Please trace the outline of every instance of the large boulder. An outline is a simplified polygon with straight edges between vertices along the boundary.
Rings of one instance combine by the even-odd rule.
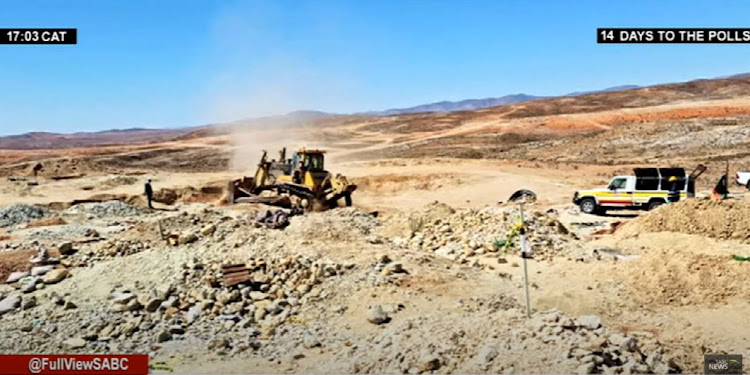
[[[65,350],[77,349],[85,347],[87,343],[84,339],[80,338],[71,338],[64,341],[63,341],[62,345]]]
[[[181,244],[186,244],[191,243],[197,240],[198,238],[196,234],[190,231],[184,231],[178,238],[178,244],[183,245]]]
[[[74,250],[73,243],[71,242],[65,242],[61,244],[60,244],[58,248],[60,254],[62,255],[66,255],[72,253]]]
[[[14,294],[7,297],[0,301],[0,316],[6,313],[14,310],[21,305],[21,299],[20,295]]]
[[[54,269],[54,265],[46,265],[44,266],[37,266],[32,268],[31,273],[32,276],[42,276],[48,273]]]
[[[201,234],[205,236],[206,236],[210,235],[214,233],[216,229],[216,226],[213,224],[208,224],[201,229]]]
[[[6,284],[11,284],[16,282],[27,276],[29,276],[29,272],[12,272],[6,280]]]
[[[42,281],[46,284],[53,284],[58,282],[62,280],[69,275],[67,269],[61,268],[60,269],[56,269],[49,272],[42,277]]]
[[[370,323],[377,324],[382,324],[387,323],[390,319],[384,311],[381,306],[377,305],[369,309],[367,315],[367,319]]]
[[[595,330],[601,326],[601,320],[598,316],[590,315],[582,316],[577,319],[577,325],[586,329]]]

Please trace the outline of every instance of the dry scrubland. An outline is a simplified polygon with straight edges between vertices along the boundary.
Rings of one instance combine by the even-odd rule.
[[[133,135],[118,145],[116,139],[76,140],[66,148],[49,149],[47,137],[17,140],[26,146],[0,150],[0,277],[11,282],[0,286],[1,353],[55,352],[150,353],[153,361],[179,372],[538,373],[634,373],[701,372],[703,353],[750,353],[750,304],[750,263],[732,259],[732,255],[750,256],[750,204],[739,198],[726,202],[686,201],[647,213],[617,213],[606,218],[579,214],[569,201],[575,190],[606,182],[613,173],[626,173],[635,165],[709,166],[698,185],[701,192],[709,191],[729,159],[732,172],[748,165],[749,79],[701,81],[569,98],[547,99],[468,112],[377,117],[333,116],[263,128],[250,124],[205,128],[178,134]],[[227,180],[252,171],[262,148],[274,152],[279,145],[327,147],[329,169],[352,177],[360,187],[354,196],[355,207],[295,216],[284,231],[254,227],[254,215],[268,208],[255,205],[226,206],[218,203]],[[501,203],[520,187],[536,191],[540,200],[525,209],[535,259],[529,262],[533,318],[525,318],[522,262],[508,232],[519,221],[517,206]],[[236,289],[223,286],[220,265],[244,262],[253,272],[253,281]],[[28,260],[37,253],[32,240],[47,248],[60,264],[34,267]],[[157,210],[148,211],[140,194],[146,177],[152,177],[157,191]],[[161,239],[161,230],[180,236],[175,247]],[[34,185],[30,170],[38,161],[45,165]],[[615,221],[625,222],[615,231],[609,230]]]

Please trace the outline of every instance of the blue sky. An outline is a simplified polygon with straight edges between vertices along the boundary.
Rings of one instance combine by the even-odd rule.
[[[500,96],[515,93],[554,95],[626,84],[644,85],[750,72],[750,45],[596,45],[596,27],[749,27],[750,1],[441,1],[357,1],[171,1],[28,1],[3,2],[0,18],[0,27],[78,27],[78,44],[70,46],[0,46],[0,135],[37,131],[72,132],[134,127],[171,127],[195,125],[309,109],[341,113],[402,107],[437,101]]]

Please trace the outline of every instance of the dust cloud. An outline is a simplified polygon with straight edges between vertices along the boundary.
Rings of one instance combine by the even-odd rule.
[[[234,151],[229,166],[230,170],[246,173],[247,176],[253,174],[264,150],[268,152],[268,159],[278,159],[280,149],[287,146],[287,158],[291,158],[292,152],[298,148],[306,145],[315,143],[312,135],[295,135],[294,129],[271,129],[266,131],[260,130],[244,130],[239,125],[231,134],[231,140]],[[277,121],[270,121],[267,127],[272,128],[276,126],[280,127]]]
[[[254,171],[263,150],[268,150],[269,158],[277,158],[280,147],[287,147],[289,155],[299,147],[317,147],[321,145],[314,129],[303,129],[313,121],[316,115],[308,112],[294,112],[306,109],[325,110],[345,107],[354,90],[353,80],[347,72],[327,67],[325,62],[314,62],[299,52],[299,47],[280,34],[278,25],[287,21],[277,5],[267,2],[228,3],[214,16],[210,31],[211,39],[205,50],[206,83],[202,91],[201,105],[204,109],[204,117],[216,122],[226,123],[234,150],[229,168],[250,174]],[[315,28],[323,24],[330,27],[331,19],[310,18],[300,28]]]

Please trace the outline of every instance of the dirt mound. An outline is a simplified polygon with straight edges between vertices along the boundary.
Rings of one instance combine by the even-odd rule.
[[[223,187],[216,184],[211,184],[200,188],[188,187],[173,189],[161,189],[155,193],[154,199],[158,202],[170,205],[178,201],[183,202],[216,202],[225,192]]]
[[[390,218],[382,234],[393,237],[394,244],[416,250],[427,250],[443,257],[464,262],[476,256],[504,257],[510,253],[519,251],[519,225],[521,221],[517,207],[507,205],[491,206],[480,210],[472,209],[462,209],[456,210],[446,205],[435,202],[422,209],[406,215],[401,215]],[[532,206],[523,218],[529,243],[537,260],[549,260],[571,250],[571,243],[577,239],[558,220],[555,212],[546,212],[536,209]]]
[[[31,250],[15,250],[13,251],[8,251],[0,252],[0,283],[4,283],[8,277],[12,272],[17,272],[26,271],[29,267],[29,260],[37,253]]]
[[[725,240],[729,239],[736,240],[746,243],[750,243],[750,202],[732,200],[718,201],[691,199],[674,204],[662,206],[658,209],[640,217],[623,227],[622,235],[636,235],[641,232],[674,232],[700,235],[712,238]]]
[[[456,210],[445,203],[434,201],[418,210],[414,210],[406,215],[397,215],[388,218],[381,232],[383,235],[391,237],[398,236],[403,236],[409,238],[416,232],[418,232],[425,223],[432,223],[448,217],[455,214]]]
[[[301,238],[333,240],[346,240],[355,241],[359,240],[364,236],[368,236],[380,225],[380,221],[375,217],[368,213],[352,207],[338,208],[332,210],[292,217],[290,226],[284,231],[292,235],[297,235]]]
[[[31,222],[28,223],[26,227],[29,228],[49,226],[64,225],[66,224],[65,220],[59,217],[50,217],[52,218],[47,218],[38,220]]]
[[[636,303],[645,306],[711,306],[750,298],[750,291],[747,287],[750,282],[750,262],[741,262],[732,258],[733,254],[747,255],[748,246],[744,245],[724,243],[695,235],[663,232],[665,233],[643,233],[639,236],[621,240],[617,246],[631,252],[640,253],[640,259],[618,263],[616,268],[606,270],[603,278],[611,280],[618,285],[627,286],[630,290],[629,294]]]

